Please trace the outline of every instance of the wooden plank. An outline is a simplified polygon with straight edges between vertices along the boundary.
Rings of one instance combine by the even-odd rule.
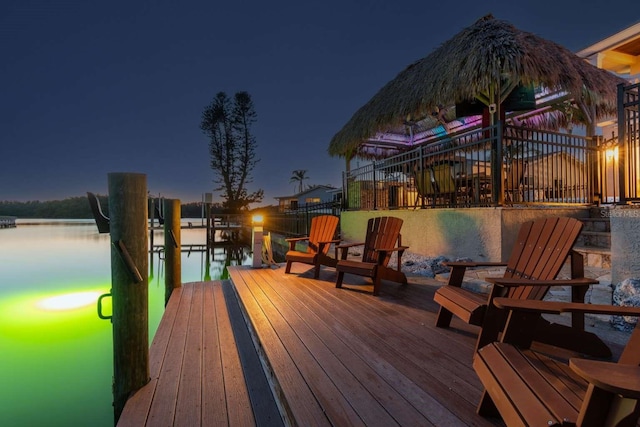
[[[161,370],[171,334],[177,314],[182,294],[182,288],[177,288],[172,292],[172,296],[166,306],[160,323],[157,329],[151,344],[149,358],[150,374],[151,378],[157,378]]]
[[[169,348],[176,350],[174,351],[168,351],[165,357],[163,365],[168,365],[172,369],[163,369],[159,378],[155,396],[151,406],[147,423],[154,426],[172,426],[174,419],[178,394],[178,389],[181,372],[183,356],[183,352],[176,349],[184,349],[185,345],[188,320],[187,312],[189,314],[193,291],[193,286],[182,287],[182,295],[179,304],[178,310],[182,315],[177,316],[173,326],[169,340]]]
[[[562,387],[558,390],[559,383],[555,383],[556,388],[548,382],[545,377],[518,349],[511,345],[497,342],[494,346],[502,353],[502,357],[506,359],[514,372],[521,377],[522,381],[528,388],[526,397],[519,395],[520,389],[511,385],[510,383],[505,383],[504,387],[513,398],[514,402],[529,402],[535,399],[539,400],[553,416],[557,420],[566,420],[572,422],[576,421],[579,408],[577,409],[568,402],[564,397],[566,390]],[[540,415],[540,410],[532,411],[528,410],[530,405],[524,405],[520,404],[519,406],[526,420],[535,425],[534,420],[541,420]],[[528,395],[532,391],[536,397]]]
[[[224,426],[228,425],[228,417],[225,393],[222,360],[220,349],[220,343],[217,323],[220,316],[216,310],[216,305],[214,299],[214,286],[206,286],[204,290],[204,304],[206,308],[203,315],[203,358],[202,362],[205,367],[202,379],[202,391],[203,395],[202,410],[202,425],[207,426]]]
[[[322,320],[304,306],[295,298],[284,298],[273,286],[273,275],[263,273],[258,275],[257,283],[288,323],[295,326],[296,334],[337,386],[342,394],[366,424],[382,423],[388,425],[396,422],[402,425],[420,425],[425,423],[424,417],[394,389],[354,351],[334,333],[324,325]],[[363,358],[375,358],[376,354],[370,353]],[[350,336],[346,341],[356,337]],[[283,286],[277,286],[281,291]]]
[[[335,306],[329,306],[309,292],[294,293],[294,288],[274,285],[274,290],[286,296],[291,308],[301,316],[321,339],[329,345],[333,353],[373,392],[380,403],[384,405],[384,399],[396,393],[413,405],[414,409],[422,413],[425,418],[419,425],[428,425],[428,419],[435,420],[437,425],[448,425],[460,421],[415,384],[414,380],[402,374],[383,356],[385,352],[373,352],[361,333],[355,333],[349,329],[347,324],[340,321],[340,312],[335,312]],[[403,416],[396,416],[396,420],[404,425],[417,425],[415,419],[408,424],[403,423]],[[386,385],[379,383],[383,379],[394,391],[388,391]],[[357,314],[353,312],[346,316],[351,317]],[[302,283],[300,287],[306,287],[306,283]],[[390,404],[386,409],[392,409]],[[376,379],[370,382],[371,377]]]
[[[137,427],[145,424],[156,390],[158,379],[164,359],[168,349],[171,333],[176,316],[182,293],[182,288],[178,288],[172,293],[172,297],[165,308],[165,312],[159,325],[150,347],[149,361],[150,371],[150,382],[129,398],[124,408],[117,425],[120,427]]]
[[[230,280],[224,280],[221,285],[228,314],[242,366],[256,424],[256,427],[279,427],[284,425],[268,379],[262,365],[259,354],[255,347],[253,339],[244,317],[238,300]]]
[[[359,364],[368,364],[378,376],[394,386],[395,390],[425,416],[425,424],[429,418],[436,425],[468,423],[492,424],[475,414],[474,407],[480,395],[480,386],[470,365],[473,348],[470,336],[466,337],[466,347],[460,357],[460,348],[449,354],[436,348],[441,342],[429,342],[432,337],[424,338],[417,336],[416,331],[430,331],[437,339],[452,342],[443,346],[454,345],[458,339],[449,331],[434,331],[435,328],[425,328],[425,314],[430,317],[426,322],[431,323],[434,316],[433,312],[398,305],[358,292],[335,289],[332,282],[313,280],[292,275],[283,276],[276,271],[262,270],[251,270],[247,274],[260,276],[265,275],[263,286],[268,286],[292,307],[291,312],[300,311],[300,316],[336,356],[351,352],[363,356]],[[354,367],[358,362],[352,361],[346,364],[357,378],[370,368]],[[451,364],[434,364],[425,362],[439,357],[452,360]],[[468,390],[467,405],[450,405],[451,401],[458,401]],[[236,266],[229,271],[235,284]],[[470,389],[465,386],[470,378],[474,384]],[[449,410],[457,411],[460,416],[454,416]],[[464,363],[454,361],[458,357],[464,359]],[[419,320],[415,318],[416,313],[424,317]],[[430,374],[435,370],[439,380]]]
[[[229,271],[233,281],[234,287],[240,299],[242,307],[261,343],[261,349],[264,353],[265,361],[268,365],[271,373],[278,372],[278,377],[274,378],[276,391],[276,395],[281,398],[281,403],[285,417],[294,424],[313,426],[331,425],[317,401],[270,322],[267,316],[254,297],[251,289],[242,277],[235,273],[236,269],[232,267]],[[283,396],[287,396],[288,400],[282,400]]]
[[[507,360],[502,353],[493,345],[489,345],[482,348],[474,361],[474,366],[483,383],[507,425],[553,425],[554,417],[548,410],[537,398],[535,394],[528,386],[511,364],[515,360]],[[526,363],[521,360],[516,364]]]
[[[286,348],[287,354],[286,362],[291,361],[300,375],[308,390],[315,397],[317,409],[325,413],[325,417],[334,425],[364,425],[362,420],[342,395],[332,380],[322,368],[309,350],[301,341],[295,330],[301,325],[291,326],[262,291],[256,283],[256,277],[259,270],[238,269],[240,275],[232,275],[232,281],[237,285],[236,281],[242,281],[251,288],[251,296],[269,322],[269,329],[275,330],[281,345]],[[289,405],[293,408],[300,406],[298,395],[285,393],[288,402],[295,401]],[[274,374],[279,377],[284,372],[274,368]],[[306,425],[307,421],[295,419],[299,424]],[[247,302],[244,295],[241,302]],[[260,337],[263,331],[257,330]],[[273,360],[269,355],[269,363]],[[268,349],[267,344],[264,349]]]
[[[202,383],[201,379],[203,375],[202,351],[203,341],[203,284],[201,282],[190,284],[193,289],[188,319],[178,386],[175,417],[173,424],[177,427],[183,426],[190,427],[196,427],[201,425],[202,400]]]
[[[255,423],[240,359],[238,352],[221,286],[214,287],[214,301],[217,318],[219,345],[222,363],[225,393],[226,397],[228,418],[229,418],[228,425],[232,427],[254,425]]]
[[[441,402],[466,400],[471,399],[470,406],[458,405],[452,408],[448,405],[448,409],[464,418],[472,419],[476,418],[472,405],[480,393],[480,387],[470,366],[472,349],[468,342],[466,348],[457,347],[454,340],[448,343],[446,338],[437,331],[432,335],[434,328],[423,328],[427,324],[431,324],[432,320],[422,322],[402,316],[402,310],[393,310],[394,305],[382,304],[381,300],[353,292],[336,290],[339,300],[328,298],[319,303],[330,308],[341,324],[337,329],[351,330],[353,334],[367,341],[363,354],[381,354],[397,369],[409,378],[413,379],[435,396]],[[438,358],[449,362],[431,364],[424,362]],[[315,296],[319,301],[327,295],[320,290]],[[308,280],[304,287],[309,288],[315,284]],[[469,384],[469,380],[474,380],[474,385]],[[322,317],[329,319],[330,313]],[[430,336],[423,336],[423,332]]]

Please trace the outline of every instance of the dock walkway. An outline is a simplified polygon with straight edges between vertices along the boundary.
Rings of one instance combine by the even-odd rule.
[[[150,382],[131,397],[127,402],[118,423],[118,427],[165,426],[282,426],[282,421],[234,295],[228,280],[206,282],[188,283],[173,292],[150,348]]]
[[[372,286],[366,280],[352,276],[344,289],[335,289],[335,271],[323,269],[320,280],[314,280],[311,273],[285,275],[283,269],[252,269],[244,267],[230,267],[229,274],[260,348],[282,408],[286,425],[381,426],[501,425],[500,421],[481,418],[474,412],[481,395],[481,385],[471,366],[475,333],[468,325],[456,324],[457,329],[443,330],[433,327],[437,308],[431,296],[435,290],[434,286],[385,284],[382,297],[371,296]]]
[[[433,301],[433,293],[442,283],[433,279],[415,280],[406,286],[384,282],[380,297],[371,296],[372,286],[368,279],[347,275],[342,289],[335,289],[335,269],[324,268],[316,281],[311,268],[294,263],[293,274],[284,274],[284,267],[253,269],[247,266],[228,267],[231,281],[202,282],[184,285],[173,293],[150,350],[151,382],[131,397],[117,426],[200,425],[244,425],[275,426],[288,425],[345,426],[358,425],[377,426],[504,425],[500,419],[485,419],[474,413],[481,394],[481,385],[472,367],[473,350],[478,329],[456,319],[448,330],[434,327],[438,306]]]

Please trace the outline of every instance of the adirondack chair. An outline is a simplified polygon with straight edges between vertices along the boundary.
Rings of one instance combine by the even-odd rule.
[[[534,338],[533,327],[540,318],[542,313],[591,313],[611,315],[640,316],[640,307],[625,307],[602,305],[497,298],[493,301],[497,307],[510,311],[501,342],[492,343],[479,350],[474,359],[473,366],[485,389],[477,409],[478,414],[485,416],[501,415],[507,426],[522,426],[527,425],[597,427],[636,427],[640,416],[640,321],[633,331],[622,354],[617,363],[602,361],[571,358],[568,364],[531,350],[531,344]]]
[[[452,166],[446,163],[433,166],[433,173],[438,192],[437,196],[447,200],[450,206],[455,206],[457,203],[458,189],[454,177],[454,171]]]
[[[507,168],[505,180],[505,204],[511,205],[515,202],[521,202],[523,199],[523,188],[522,186],[527,163],[522,160],[513,160]]]
[[[373,295],[379,295],[381,280],[389,280],[407,285],[407,278],[401,271],[401,259],[404,252],[408,247],[402,246],[400,231],[403,223],[402,219],[394,217],[377,217],[369,219],[364,243],[357,243],[337,245],[336,249],[341,251],[341,255],[336,267],[337,274],[336,288],[341,288],[345,273],[369,277],[373,280],[374,286]],[[348,249],[357,246],[363,246],[363,252],[361,261],[347,260]],[[397,269],[388,267],[392,252],[397,252]]]
[[[476,346],[476,350],[496,340],[504,325],[505,317],[504,312],[495,309],[491,302],[494,297],[509,297],[523,299],[542,300],[551,286],[570,286],[572,290],[572,302],[582,302],[590,284],[598,284],[597,280],[585,278],[584,273],[583,257],[572,249],[582,229],[582,222],[574,218],[547,218],[523,223],[520,229],[508,263],[490,262],[447,262],[448,266],[452,267],[447,285],[438,289],[434,296],[434,301],[441,305],[436,321],[436,327],[448,328],[454,314],[467,323],[481,327]],[[577,314],[572,318],[572,327],[549,323],[546,327],[540,326],[536,340],[555,345],[561,344],[565,348],[600,357],[606,357],[611,354],[609,348],[595,335],[584,331],[584,318]],[[477,293],[461,287],[466,269],[479,266],[507,266],[502,278],[485,278],[492,285],[489,295]],[[571,257],[571,280],[555,280],[567,257]]]
[[[285,239],[289,244],[289,249],[285,255],[286,265],[285,273],[290,273],[292,263],[296,262],[315,265],[314,278],[318,278],[321,265],[335,267],[337,262],[337,258],[332,258],[327,254],[332,243],[336,244],[341,241],[334,238],[339,221],[338,216],[328,215],[321,215],[312,218],[310,227],[309,236]],[[308,241],[306,251],[299,251],[295,249],[297,243],[303,241]]]
[[[435,184],[433,177],[433,171],[429,166],[421,170],[414,172],[414,177],[418,194],[414,206],[414,210],[421,202],[421,207],[425,207],[425,200],[430,198],[432,207],[435,203],[436,193]]]

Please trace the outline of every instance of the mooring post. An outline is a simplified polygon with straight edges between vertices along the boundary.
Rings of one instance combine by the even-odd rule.
[[[167,304],[174,288],[179,288],[181,284],[181,226],[180,222],[181,218],[180,200],[176,199],[164,199],[164,235],[165,257],[165,305]]]
[[[116,425],[128,398],[134,392],[149,382],[148,290],[148,281],[147,200],[146,175],[133,173],[108,173],[111,251],[113,348],[114,356],[114,381],[113,385],[114,407],[114,418]]]

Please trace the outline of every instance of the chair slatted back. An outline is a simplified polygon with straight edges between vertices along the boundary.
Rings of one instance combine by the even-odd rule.
[[[401,245],[401,236],[400,231],[403,223],[402,219],[395,217],[376,217],[368,220],[366,237],[363,252],[363,262],[367,262],[378,263],[376,249],[394,248],[398,245]],[[381,264],[386,267],[392,254],[389,252]]]
[[[556,278],[568,256],[582,229],[582,222],[574,218],[548,218],[524,223],[521,227],[515,244],[510,256],[504,278],[520,278],[542,280],[552,280]],[[509,290],[508,296],[512,298],[527,299],[542,299],[550,287],[519,286]]]
[[[434,178],[440,194],[447,194],[456,193],[456,185],[455,181],[453,177],[453,168],[449,163],[445,163],[439,165],[433,166],[433,170]]]
[[[325,242],[333,240],[334,238],[339,221],[339,217],[332,215],[321,215],[312,218],[310,227],[307,253],[318,253],[319,246],[318,242]],[[330,245],[325,245],[322,252],[327,255]]]
[[[505,185],[505,190],[509,191],[519,188],[523,181],[526,170],[527,163],[520,159],[516,160],[513,160],[509,166],[506,172]]]
[[[415,175],[416,188],[419,194],[426,197],[431,197],[436,194],[436,193],[432,176],[433,173],[430,167],[425,169],[417,171]]]

